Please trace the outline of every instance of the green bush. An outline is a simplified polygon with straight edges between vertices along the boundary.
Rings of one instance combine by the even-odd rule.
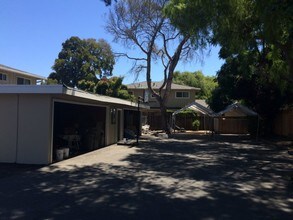
[[[200,121],[197,119],[193,121],[192,124],[193,128],[196,130],[198,130],[200,125]]]

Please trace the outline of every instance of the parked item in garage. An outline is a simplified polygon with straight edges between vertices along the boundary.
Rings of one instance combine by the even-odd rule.
[[[63,160],[64,156],[64,150],[62,149],[57,149],[56,152],[56,160],[59,161]]]

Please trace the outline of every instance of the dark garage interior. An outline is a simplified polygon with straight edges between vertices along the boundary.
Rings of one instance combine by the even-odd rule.
[[[137,129],[139,129],[139,133],[138,131],[139,135],[141,131],[140,126],[140,114],[138,111],[130,110],[125,110],[124,113],[124,138],[131,139],[135,139],[137,134]]]
[[[67,103],[59,102],[55,102],[54,107],[53,149],[53,161],[57,161],[91,151],[105,146],[105,128],[106,108],[102,107]]]

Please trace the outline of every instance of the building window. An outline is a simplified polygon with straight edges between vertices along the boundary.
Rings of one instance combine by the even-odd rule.
[[[175,97],[178,98],[189,98],[190,96],[189,92],[183,91],[179,91],[181,92],[176,92]]]
[[[7,75],[2,73],[0,73],[0,80],[5,81],[7,81]]]
[[[30,85],[31,84],[31,80],[19,77],[17,77],[17,84],[20,85]]]

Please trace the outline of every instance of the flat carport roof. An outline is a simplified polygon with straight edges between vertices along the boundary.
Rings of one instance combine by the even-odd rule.
[[[102,104],[114,105],[118,107],[120,106],[125,108],[134,109],[138,107],[137,103],[126,100],[97,94],[95,94],[72,88],[62,85],[0,85],[0,94],[47,94],[56,95],[69,96],[73,98],[75,97],[78,99],[82,98],[93,102],[98,102]],[[148,105],[140,103],[139,107],[143,109],[149,109]]]

